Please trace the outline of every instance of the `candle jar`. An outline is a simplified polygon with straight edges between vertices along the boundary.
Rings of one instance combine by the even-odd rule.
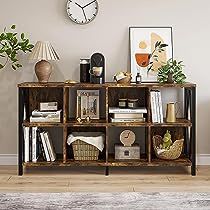
[[[119,108],[126,108],[127,106],[127,99],[119,99],[119,100],[118,104]]]
[[[138,106],[138,99],[128,99],[128,108],[137,108]]]

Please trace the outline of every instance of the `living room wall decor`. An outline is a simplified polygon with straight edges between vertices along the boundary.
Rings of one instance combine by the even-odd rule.
[[[139,73],[141,74],[143,82],[153,82],[157,81],[157,76],[158,68],[168,60],[168,59],[173,58],[173,50],[172,31],[172,27],[129,27],[130,45],[130,50],[131,70],[133,81],[134,83],[135,76]]]

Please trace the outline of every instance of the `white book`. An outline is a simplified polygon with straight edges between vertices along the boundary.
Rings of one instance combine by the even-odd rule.
[[[42,116],[51,115],[60,115],[62,110],[54,111],[45,111],[33,110],[32,112],[32,116],[41,116],[44,115]]]
[[[24,131],[23,129],[24,133],[24,160],[25,162],[29,162],[29,127],[23,127]]]
[[[59,116],[59,118],[55,117],[57,118],[42,117],[37,117],[31,116],[30,118],[30,122],[47,122],[56,123],[60,123],[61,121]]]
[[[157,116],[157,122],[160,123],[160,112],[159,105],[159,101],[158,96],[159,98],[158,94],[158,90],[155,90],[155,101]]]
[[[163,114],[162,101],[161,92],[160,91],[156,92],[158,93],[158,101],[159,107],[160,119],[160,123],[161,123],[165,122],[163,120]]]
[[[151,107],[152,121],[153,123],[157,123],[158,122],[157,115],[157,110],[155,96],[155,91],[151,91],[150,93],[151,99]]]
[[[130,118],[126,119],[121,118],[115,119],[116,118],[111,118],[111,122],[145,122],[145,118],[138,118],[128,119]]]
[[[32,127],[32,162],[37,162],[37,127]]]
[[[48,149],[47,148],[46,140],[45,139],[44,132],[40,132],[41,140],[42,140],[42,144],[44,149],[45,155],[47,161],[51,161]]]
[[[115,113],[114,115],[113,113],[113,118],[118,119],[136,119],[143,118],[143,114],[141,113],[122,113],[124,114],[120,113]]]
[[[110,107],[109,108],[109,113],[123,113],[121,114],[126,113],[147,113],[147,109],[144,107],[136,108],[132,109],[126,108]]]
[[[52,140],[50,139],[49,134],[48,132],[44,132],[44,136],[46,141],[46,143],[49,153],[51,161],[55,161],[56,157],[56,155],[54,151]]]

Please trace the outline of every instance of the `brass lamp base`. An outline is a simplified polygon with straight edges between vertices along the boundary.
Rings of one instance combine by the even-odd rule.
[[[42,60],[38,62],[37,62],[35,66],[35,72],[39,82],[44,83],[48,82],[49,79],[52,72],[52,68],[51,64],[47,61],[46,60]]]

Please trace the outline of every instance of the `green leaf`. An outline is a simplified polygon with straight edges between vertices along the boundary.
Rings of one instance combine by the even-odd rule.
[[[162,44],[161,43],[160,48],[163,48],[168,46],[168,44]]]
[[[0,69],[2,69],[4,67],[1,63],[0,65]]]
[[[16,65],[12,65],[13,70],[14,70],[18,69],[14,66]]]
[[[23,66],[20,64],[15,64],[17,68],[18,67],[19,68]]]
[[[11,28],[11,29],[15,29],[16,27],[16,25],[12,25]]]
[[[25,34],[23,33],[21,33],[21,39],[23,40],[25,38]]]

